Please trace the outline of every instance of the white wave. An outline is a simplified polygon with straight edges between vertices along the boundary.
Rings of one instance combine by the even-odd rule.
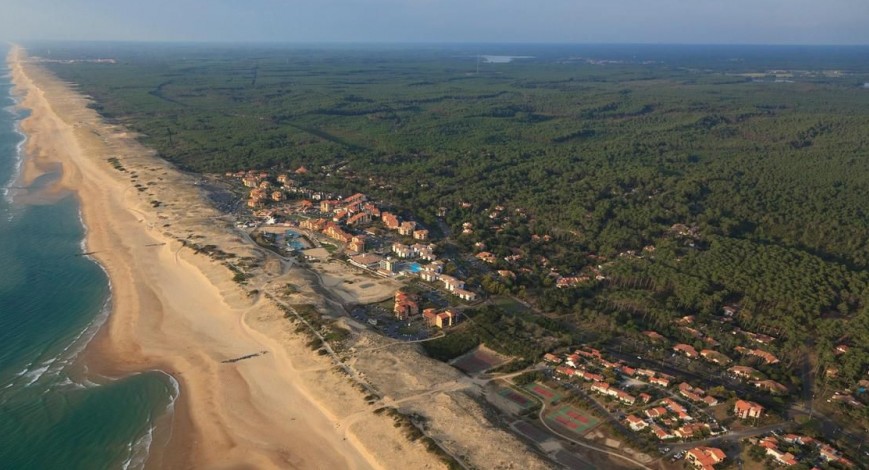
[[[143,469],[150,453],[150,448],[153,441],[154,425],[150,423],[148,430],[134,442],[128,444],[128,449],[129,455],[122,465],[122,470],[136,470]]]
[[[16,100],[16,104],[12,106],[13,110],[9,111],[15,118],[14,132],[21,137],[16,147],[14,168],[8,181],[3,183],[3,194],[8,203],[12,204],[12,192],[9,186],[15,184],[20,178],[24,159],[25,147],[28,137],[21,129],[21,121],[23,118],[17,111],[18,104]]]
[[[41,378],[49,368],[49,366],[43,366],[29,371],[23,376],[29,381],[23,386],[27,387],[31,386]]]

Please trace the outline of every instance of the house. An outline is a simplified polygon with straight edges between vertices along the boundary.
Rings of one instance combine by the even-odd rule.
[[[636,369],[630,367],[626,365],[621,365],[617,370],[622,374],[629,377],[633,377],[636,373]]]
[[[380,262],[384,259],[378,255],[370,254],[362,254],[358,255],[349,257],[349,262],[354,265],[363,268],[367,269],[374,270],[380,267]]]
[[[811,437],[793,434],[789,434],[782,436],[782,440],[790,444],[808,445],[815,443],[815,439],[811,438]]]
[[[429,237],[429,231],[425,229],[420,229],[413,231],[413,238],[416,240],[427,240]]]
[[[453,294],[459,297],[459,298],[468,302],[474,302],[477,298],[477,294],[471,291],[466,290],[461,288],[457,288],[451,290]]]
[[[327,223],[323,231],[323,233],[329,237],[344,243],[349,243],[353,237],[349,234],[343,230],[336,224],[333,222],[327,222]]]
[[[457,289],[464,289],[465,285],[463,281],[451,276],[443,274],[439,276],[439,280],[444,283],[444,287],[449,291],[454,291]]]
[[[710,428],[708,424],[702,423],[688,423],[675,430],[674,433],[677,437],[684,439],[690,439],[695,437],[702,436],[704,432],[708,432]]]
[[[435,244],[423,245],[419,244],[415,244],[411,247],[416,250],[419,257],[424,260],[429,261],[434,261],[438,258],[434,253]],[[441,267],[442,270],[442,264]]]
[[[324,219],[306,219],[301,222],[300,225],[301,228],[313,231],[321,231],[325,225],[327,221]]]
[[[664,428],[654,423],[651,427],[652,431],[659,440],[664,440],[671,439],[675,437],[670,430]]]
[[[780,451],[777,447],[765,447],[766,455],[772,456],[774,460],[781,464],[785,466],[789,466],[796,465],[799,463],[793,454],[788,452],[784,452]]]
[[[550,353],[546,353],[545,355],[544,353],[543,359],[545,362],[557,364],[562,362],[561,358],[555,355]]]
[[[332,200],[324,200],[320,202],[320,211],[325,214],[326,213],[332,213],[338,205],[338,201]]]
[[[435,308],[427,308],[423,310],[422,315],[424,319],[429,326],[435,326],[436,323],[437,311]]]
[[[619,401],[628,405],[632,405],[636,402],[636,398],[632,395],[624,391],[620,390],[616,390],[616,397]]]
[[[438,280],[440,275],[436,272],[425,270],[421,270],[423,271],[420,271],[419,275],[421,279],[427,282],[434,282]]]
[[[759,418],[763,415],[764,408],[763,406],[754,402],[743,400],[737,400],[734,406],[734,414],[741,419],[754,418]]]
[[[626,422],[629,427],[633,430],[638,432],[648,427],[650,425],[640,418],[636,416],[631,414],[626,417]]]
[[[395,255],[400,258],[405,259],[415,257],[416,252],[410,246],[399,243],[394,243],[392,246],[392,250]]]
[[[284,193],[281,191],[273,191],[271,195],[271,199],[276,202],[279,202],[284,200]]]
[[[600,351],[594,348],[589,347],[583,350],[579,350],[575,351],[575,353],[585,357],[596,359],[602,359],[602,355]]]
[[[450,310],[446,310],[443,312],[438,313],[435,319],[435,325],[439,328],[443,328],[447,326],[451,326],[458,322],[458,313],[454,311]]]
[[[415,296],[400,290],[396,292],[394,300],[394,315],[400,320],[405,320],[411,316],[419,314],[419,306]]]
[[[556,373],[570,377],[573,377],[576,373],[576,369],[570,367],[564,366],[560,366],[556,368]]]
[[[835,355],[839,355],[847,353],[850,349],[849,345],[844,344],[840,344],[835,347]]]
[[[586,371],[581,371],[578,375],[582,380],[597,382],[601,382],[605,379],[602,375],[596,374]]]
[[[638,397],[641,402],[644,403],[648,403],[650,402],[652,398],[651,395],[650,395],[646,393],[641,393]]]
[[[350,226],[369,223],[371,222],[372,218],[371,214],[364,212],[360,212],[351,216],[346,222],[347,225]]]
[[[399,229],[400,225],[399,219],[394,214],[387,212],[382,212],[381,219],[385,226],[389,229]]]
[[[416,228],[416,222],[410,221],[406,221],[401,223],[398,229],[399,234],[403,236],[411,236]]]
[[[787,387],[775,381],[771,380],[763,380],[761,381],[755,381],[752,383],[755,387],[760,389],[765,390],[773,394],[782,395],[787,394],[788,390]]]
[[[714,406],[718,404],[718,402],[716,398],[712,396],[708,395],[707,395],[702,398],[702,401],[708,405],[709,406]]]
[[[493,253],[485,251],[475,254],[476,258],[477,258],[485,262],[492,264],[496,262],[497,261],[497,257]]]
[[[691,359],[697,358],[699,355],[694,347],[686,344],[682,343],[675,345],[672,349],[678,353],[680,353]]]
[[[669,379],[661,377],[653,377],[648,381],[652,384],[657,385],[664,387],[669,387],[670,383]]]
[[[364,253],[366,245],[366,240],[364,236],[352,236],[351,241],[348,245],[348,249],[357,253]]]
[[[380,263],[380,269],[381,269],[389,273],[394,273],[397,268],[397,262],[391,258],[385,258]]]
[[[657,342],[664,341],[665,339],[666,338],[659,333],[655,331],[644,331],[642,334],[652,341]]]
[[[647,415],[646,416],[653,419],[658,418],[665,416],[669,411],[665,408],[660,406],[653,408],[647,409],[643,412]]]
[[[601,394],[608,395],[609,393],[610,385],[604,382],[596,382],[591,386],[591,390],[597,392]]]
[[[725,355],[719,352],[709,349],[705,349],[700,352],[701,356],[708,361],[716,364],[723,365],[728,364],[733,361]]]
[[[767,364],[774,364],[779,362],[779,359],[774,355],[768,352],[763,350],[757,349],[748,350],[747,348],[739,347],[733,348],[741,353],[753,356],[758,357],[763,360]]]
[[[761,374],[755,369],[750,367],[744,366],[734,366],[730,368],[729,367],[728,372],[737,377],[746,378],[753,378]]]
[[[674,400],[670,398],[665,398],[662,402],[666,408],[675,413],[686,413],[687,409]]]
[[[726,455],[721,449],[712,447],[697,447],[687,451],[685,457],[686,461],[692,464],[696,469],[703,470],[713,470],[714,466],[722,462],[726,459]]]

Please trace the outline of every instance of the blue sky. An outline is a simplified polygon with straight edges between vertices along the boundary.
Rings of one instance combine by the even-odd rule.
[[[765,44],[869,44],[869,0],[3,0],[0,9],[0,38],[8,40],[89,40],[277,42],[507,42]]]

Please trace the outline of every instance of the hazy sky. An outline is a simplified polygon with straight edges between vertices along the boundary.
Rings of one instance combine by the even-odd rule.
[[[645,43],[869,44],[869,0],[1,0],[0,5],[0,40],[41,40],[278,41],[287,42],[507,42]]]

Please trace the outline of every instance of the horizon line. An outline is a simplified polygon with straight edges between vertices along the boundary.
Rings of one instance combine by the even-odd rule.
[[[109,44],[200,45],[222,45],[226,46],[261,45],[285,46],[306,45],[355,46],[449,46],[472,45],[501,46],[679,46],[712,47],[869,47],[869,43],[768,43],[736,42],[732,43],[720,42],[588,42],[552,41],[451,41],[447,40],[437,41],[381,41],[327,40],[304,41],[294,40],[252,40],[234,41],[212,40],[156,40],[126,39],[31,39],[27,40],[1,40],[10,45],[24,45],[28,43],[41,44],[51,43],[60,44]]]

